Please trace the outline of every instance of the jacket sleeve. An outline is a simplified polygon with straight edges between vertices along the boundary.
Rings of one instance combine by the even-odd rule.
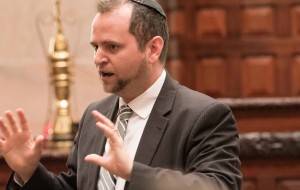
[[[220,103],[214,103],[202,112],[190,133],[185,147],[187,151],[185,156],[186,158],[185,168],[181,171],[174,169],[156,168],[137,162],[134,163],[132,174],[128,186],[130,190],[163,190],[167,189],[178,190],[197,190],[201,189],[210,190],[240,190],[241,187],[242,175],[240,171],[239,148],[239,138],[236,123],[231,111],[227,106]]]
[[[11,175],[10,179],[7,184],[6,189],[7,190],[42,190],[40,189],[47,190],[75,190],[76,188],[76,156],[76,148],[75,145],[69,157],[67,163],[69,169],[67,173],[62,173],[57,176],[54,174],[50,172],[41,164],[39,164],[39,165],[32,177],[30,178],[28,182],[24,184],[24,186],[20,186],[14,181],[13,176],[14,174]]]

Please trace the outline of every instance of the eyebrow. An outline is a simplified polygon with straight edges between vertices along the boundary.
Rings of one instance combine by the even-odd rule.
[[[100,44],[108,44],[112,43],[120,45],[123,44],[116,41],[110,40],[104,40],[103,42],[102,40]],[[93,46],[98,44],[98,43],[94,41],[90,41],[90,44]]]
[[[98,46],[98,43],[95,41],[90,41],[90,45],[93,46]]]

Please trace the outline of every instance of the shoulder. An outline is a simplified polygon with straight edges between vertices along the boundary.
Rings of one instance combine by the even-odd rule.
[[[212,108],[216,108],[221,109],[230,110],[228,106],[218,100],[200,92],[196,91],[193,90],[179,84],[175,101],[175,105],[179,106],[180,105],[186,108],[191,109],[197,109],[198,111],[211,109]]]
[[[90,104],[87,108],[86,110],[97,110],[103,112],[104,112],[110,109],[116,104],[118,100],[118,96],[113,95],[109,95],[111,96],[106,97],[103,99],[90,103]]]
[[[166,101],[166,99],[171,102],[172,106],[171,106],[173,110],[178,111],[182,111],[190,113],[190,112],[201,113],[201,112],[211,110],[212,108],[216,108],[216,110],[225,110],[225,112],[230,112],[230,110],[228,106],[216,99],[198,91],[193,90],[187,87],[180,84],[168,74],[161,94],[162,97],[166,97],[168,98],[164,98],[165,102],[161,101],[160,103],[165,105],[169,105]]]
[[[81,122],[89,120],[93,118],[91,112],[94,110],[96,110],[101,113],[105,115],[105,113],[107,113],[115,107],[117,102],[118,102],[118,97],[114,95],[109,95],[111,96],[106,97],[103,99],[90,103],[85,110],[81,118]]]

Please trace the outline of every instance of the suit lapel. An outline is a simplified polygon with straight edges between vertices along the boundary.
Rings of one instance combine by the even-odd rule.
[[[101,155],[103,154],[105,147],[106,139],[105,135],[101,132],[101,130],[97,128],[94,134],[93,141],[93,145],[92,143],[93,149],[93,153],[95,153]],[[100,167],[97,166],[93,164],[89,164],[89,169],[88,176],[89,174],[88,181],[88,187],[93,187],[90,189],[97,189],[98,178],[99,176]],[[112,102],[111,105],[113,106],[109,107],[110,108],[105,111],[102,111],[102,115],[103,114],[108,118],[113,121],[115,116],[118,109],[118,99],[116,98],[115,102]],[[100,110],[96,108],[98,111]]]
[[[167,114],[171,111],[176,94],[178,82],[174,81],[167,73],[166,79],[159,95],[155,103],[146,125],[140,142],[135,157],[135,161],[149,165],[150,165],[153,158],[161,140],[166,129],[169,120]],[[94,136],[93,143],[93,152],[101,155],[104,151],[105,143],[106,139],[103,133],[98,129]],[[89,174],[88,183],[88,187],[93,187],[90,189],[97,189],[98,176],[100,168],[90,164],[89,169],[88,176]],[[113,121],[118,109],[118,97],[112,102],[110,102],[112,106],[107,110],[102,112],[104,115]]]
[[[178,82],[174,81],[167,73],[166,79],[159,95],[155,103],[146,125],[140,142],[135,156],[135,161],[146,164],[146,165],[150,165],[153,158],[161,140],[166,129],[169,119],[166,115],[171,111],[176,94]]]
[[[100,129],[97,129],[97,131],[94,136],[94,149],[93,147],[94,152],[101,155],[104,151],[106,138],[105,137],[105,136]],[[106,111],[102,111],[102,114],[112,121],[114,122],[116,114],[117,114],[118,108],[118,98],[117,98]],[[104,145],[100,147],[99,145]],[[97,109],[97,110],[101,112],[101,111]]]

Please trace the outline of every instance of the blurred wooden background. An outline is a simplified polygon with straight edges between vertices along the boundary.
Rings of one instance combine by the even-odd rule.
[[[161,1],[168,13],[171,36],[171,40],[167,67],[169,71],[177,80],[193,89],[200,91],[219,99],[231,106],[237,120],[241,138],[241,150],[242,170],[244,177],[243,190],[300,190],[300,138],[299,134],[300,122],[300,0],[294,0],[187,0],[183,1],[177,0]]]

